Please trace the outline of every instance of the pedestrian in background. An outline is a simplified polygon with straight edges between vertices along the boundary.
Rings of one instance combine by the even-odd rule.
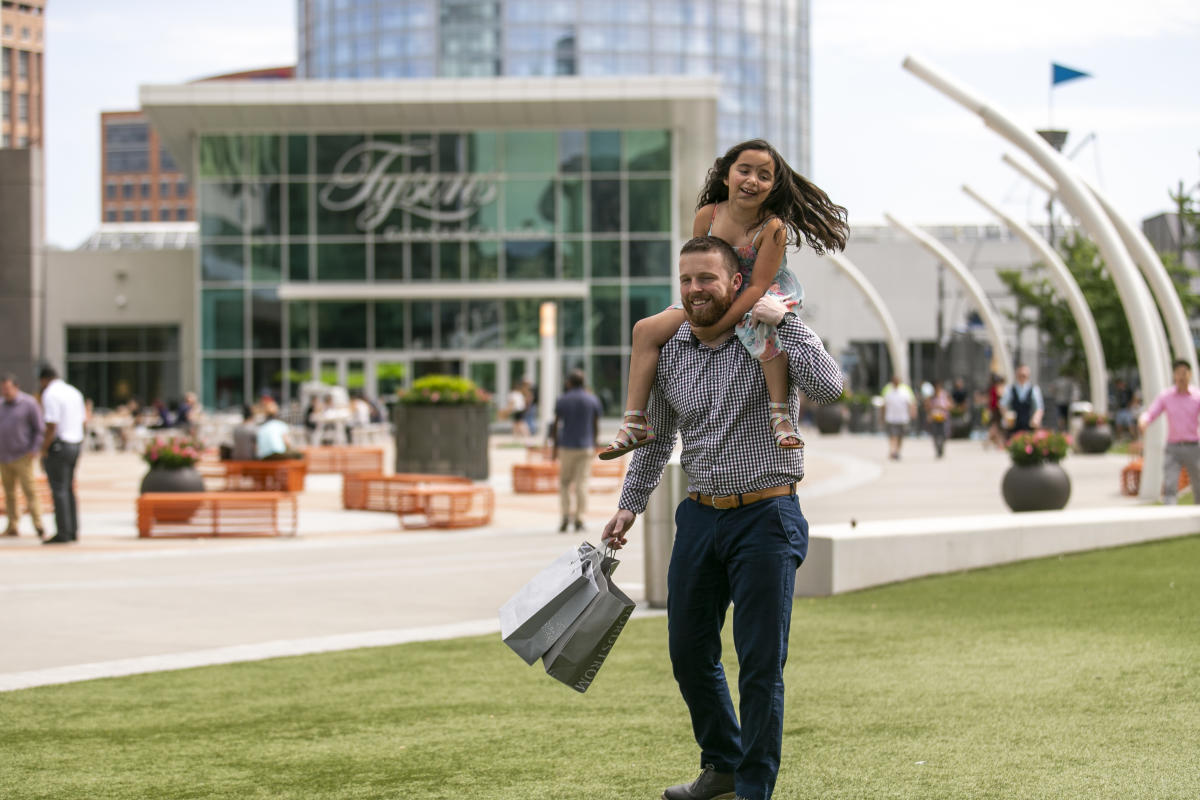
[[[1156,419],[1165,412],[1167,421],[1167,441],[1164,454],[1163,504],[1175,505],[1181,468],[1186,469],[1193,489],[1194,503],[1200,479],[1200,389],[1191,384],[1191,372],[1189,362],[1181,359],[1173,362],[1173,386],[1167,388],[1155,399],[1138,421],[1139,430],[1143,432]]]
[[[232,430],[232,440],[231,459],[237,461],[248,461],[257,459],[257,427],[252,409],[248,404],[243,404],[242,409],[243,421]]]
[[[988,438],[985,448],[990,444],[1002,449],[1006,442],[1003,430],[1003,413],[1000,402],[1003,384],[1003,378],[997,374],[992,374],[988,391]]]
[[[84,397],[78,390],[61,379],[54,367],[46,366],[40,370],[41,400],[45,429],[41,452],[43,468],[49,482],[55,510],[56,536],[44,540],[45,545],[75,542],[78,536],[78,513],[74,487],[74,475],[83,440],[86,414]]]
[[[1027,431],[1041,427],[1045,407],[1040,387],[1032,381],[1029,365],[1021,364],[1016,369],[1015,382],[1008,386],[1000,396],[999,403],[1004,412],[1008,437],[1020,432]]]
[[[891,381],[882,391],[883,404],[882,411],[889,439],[889,459],[900,460],[900,452],[904,437],[917,409],[916,400],[912,390],[907,384],[903,383],[900,375],[893,375]]]
[[[565,533],[572,522],[576,531],[583,531],[582,517],[586,510],[588,483],[602,409],[598,398],[586,389],[586,379],[582,370],[576,369],[567,376],[566,392],[558,398],[555,407],[555,418],[549,434],[552,445],[552,456],[560,465],[560,496],[561,522],[558,532]]]
[[[936,457],[943,458],[945,445],[948,432],[950,410],[952,405],[952,399],[950,395],[945,389],[941,380],[933,380],[930,395],[925,401],[925,408],[929,431],[933,440]]]
[[[2,481],[7,519],[4,536],[17,536],[20,513],[16,488],[20,484],[38,539],[44,539],[44,531],[38,498],[34,486],[34,462],[41,449],[45,427],[40,407],[32,396],[20,390],[17,379],[13,374],[5,374],[0,380],[0,477]]]

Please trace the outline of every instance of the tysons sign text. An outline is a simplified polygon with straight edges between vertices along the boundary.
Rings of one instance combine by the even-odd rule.
[[[389,170],[401,156],[429,156],[430,148],[417,144],[399,144],[373,140],[356,145],[345,152],[336,162],[330,181],[322,187],[318,195],[320,205],[331,212],[347,211],[362,206],[355,222],[363,232],[373,231],[396,208],[438,223],[458,223],[466,220],[480,208],[495,201],[498,191],[495,181],[486,176],[469,174],[433,175],[424,170],[389,174]]]

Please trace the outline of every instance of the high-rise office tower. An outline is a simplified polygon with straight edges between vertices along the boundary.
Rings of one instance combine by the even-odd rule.
[[[42,144],[44,95],[43,90],[44,17],[46,0],[4,0],[0,5],[0,147],[23,147]]]
[[[410,78],[512,76],[718,75],[722,80],[717,138],[721,150],[745,138],[760,137],[770,140],[799,172],[810,172],[809,0],[419,0],[298,0],[299,78]]]

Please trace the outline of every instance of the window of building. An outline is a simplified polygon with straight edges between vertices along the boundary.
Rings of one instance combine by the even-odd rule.
[[[181,221],[185,221],[189,219],[189,209],[185,207],[178,207],[176,210],[176,220]]]
[[[18,51],[18,79],[23,80],[28,79],[29,75],[29,51]]]
[[[180,335],[178,326],[113,326],[105,327],[83,326],[68,326],[66,332],[66,379],[76,386],[100,408],[111,408],[135,398],[144,403],[160,397],[169,402],[181,397]]]
[[[9,121],[11,114],[11,93],[4,91],[0,93],[0,118],[4,121]]]
[[[27,135],[22,135],[18,137],[17,142],[17,147],[26,147],[29,143],[29,139]]]
[[[161,171],[172,172],[178,171],[178,166],[169,152],[166,148],[160,147],[159,156],[159,163]]]
[[[146,222],[150,221],[152,217],[150,208],[142,208],[140,213],[140,217],[141,221]]]
[[[131,199],[134,195],[133,184],[127,181],[123,184],[122,189],[122,197],[125,199]]]
[[[108,210],[105,215],[106,222],[116,222],[118,217],[117,210]]]
[[[9,24],[5,24],[3,27],[3,34],[6,38],[12,36],[13,32],[13,27]]]
[[[11,142],[9,133],[3,133],[0,137],[0,147],[9,147]]]
[[[10,48],[5,47],[0,50],[0,77],[6,78],[10,78]]]
[[[105,187],[105,198],[111,200],[117,198],[117,185],[112,182],[108,182]]]
[[[124,222],[130,222],[134,221],[134,211],[131,209],[125,209],[122,214],[122,218]]]
[[[24,41],[29,41],[31,34],[31,30],[24,26],[21,30],[21,39]]]
[[[142,181],[140,188],[140,195],[143,199],[151,197],[151,185],[149,181]]]
[[[149,172],[149,126],[143,122],[124,122],[110,121],[105,123],[105,132],[104,151],[106,171],[110,173]]]
[[[161,207],[159,213],[159,217],[160,221],[170,221],[172,217],[172,213],[171,209],[166,207]]]
[[[171,185],[169,181],[161,181],[159,188],[159,199],[165,198],[169,196]]]
[[[175,183],[175,192],[177,197],[183,197],[187,195],[188,189],[188,184],[186,180],[180,179]]]
[[[29,113],[29,98],[27,94],[22,93],[18,95],[18,120],[22,122],[27,122]]]

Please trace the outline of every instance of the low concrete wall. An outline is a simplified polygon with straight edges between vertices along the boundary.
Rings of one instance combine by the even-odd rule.
[[[796,596],[826,596],[919,577],[948,573],[1067,553],[1080,552],[1200,533],[1200,506],[1151,506],[866,522],[853,527],[846,525],[813,526],[810,530],[809,556],[797,572]]]

